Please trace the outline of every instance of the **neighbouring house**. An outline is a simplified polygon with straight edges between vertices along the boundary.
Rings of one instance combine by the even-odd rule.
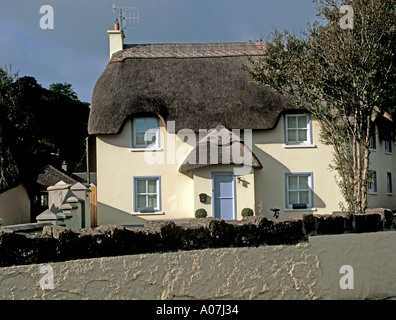
[[[6,118],[0,115],[0,220],[0,224],[7,225],[26,223],[30,222],[30,212],[31,206],[29,194],[23,182],[23,178],[21,173],[20,168],[13,155],[12,146],[9,141],[5,127]]]
[[[41,169],[37,177],[37,183],[39,191],[40,203],[40,207],[35,210],[37,210],[36,215],[41,213],[48,208],[48,188],[56,185],[57,183],[62,182],[66,184],[73,185],[77,183],[84,183],[85,181],[84,179],[77,176],[71,176],[63,169],[59,169],[51,165],[47,165],[42,168]]]
[[[241,219],[241,211],[247,207],[267,217],[273,217],[272,207],[280,209],[280,218],[300,213],[313,213],[324,214],[340,210],[340,205],[344,200],[335,180],[336,173],[328,168],[332,158],[332,148],[320,142],[320,125],[285,98],[268,88],[252,83],[249,75],[244,66],[249,66],[249,59],[257,59],[262,55],[266,45],[262,42],[222,43],[123,44],[123,31],[110,30],[110,60],[94,87],[88,128],[89,134],[96,136],[98,224],[140,225],[148,220],[191,219],[197,209],[202,208],[211,216],[228,220]],[[369,206],[396,209],[394,189],[395,157],[393,153],[393,137],[387,129],[391,120],[378,115],[376,130],[372,143],[371,170],[375,173],[369,184]]]

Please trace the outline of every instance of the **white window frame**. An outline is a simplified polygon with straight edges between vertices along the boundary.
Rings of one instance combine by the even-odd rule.
[[[314,210],[314,205],[313,194],[314,196],[313,187],[313,173],[311,172],[295,172],[291,173],[286,173],[285,176],[285,200],[286,200],[285,204],[286,210]],[[289,192],[292,191],[298,191],[296,192],[308,191],[308,199],[307,208],[305,209],[293,209],[293,204],[289,204]],[[289,190],[289,177],[291,177],[292,176],[304,176],[308,177],[308,185],[309,189],[305,189]]]
[[[312,136],[312,121],[310,116],[306,114],[286,114],[284,119],[284,140],[285,142],[284,147],[287,148],[302,148],[300,147],[311,148],[315,147],[317,146],[313,145]],[[298,125],[298,117],[305,117],[306,119],[307,126],[305,129],[307,132],[307,140],[303,141],[289,141],[288,138],[288,131],[291,130],[297,130],[297,139],[298,137],[298,130],[303,130],[299,128],[297,124],[297,128],[289,128],[289,119],[293,117],[295,117],[297,121],[296,122]]]
[[[393,195],[393,183],[392,172],[387,172],[387,194],[389,195]]]
[[[389,140],[385,140],[385,153],[388,154],[392,154],[393,150],[393,141]]]
[[[377,172],[374,170],[369,170],[370,176],[372,173],[373,177],[369,179],[368,178],[367,187],[367,193],[370,194],[377,194],[378,192],[377,176]]]
[[[154,117],[136,117],[138,118],[133,118],[132,125],[132,151],[138,151],[155,150],[159,150],[160,148],[160,131],[158,118]],[[150,119],[154,119],[156,123],[156,128],[154,133],[156,138],[155,142],[151,144],[147,144],[141,145],[136,144],[136,120],[148,120]],[[145,130],[145,136],[149,131],[151,130]]]
[[[134,214],[162,214],[161,209],[161,177],[159,176],[137,176],[133,177],[133,208]],[[148,197],[150,195],[156,195],[157,197],[157,206],[151,210],[150,209],[149,207],[141,208],[138,207],[138,203],[137,199],[138,195],[144,195]],[[155,180],[156,182],[156,188],[157,192],[155,193],[148,193],[147,190],[147,186],[148,180]],[[138,193],[137,182],[145,179],[146,183],[146,192],[140,194]],[[143,209],[143,213],[141,210]]]

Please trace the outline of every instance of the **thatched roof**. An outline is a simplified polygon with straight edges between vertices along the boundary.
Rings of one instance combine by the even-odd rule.
[[[47,188],[54,185],[59,182],[62,181],[67,184],[76,184],[76,183],[84,181],[85,180],[78,177],[73,178],[68,175],[66,171],[59,169],[56,168],[51,165],[47,165],[41,169],[37,179],[37,183],[46,189]]]
[[[263,167],[259,160],[254,154],[244,143],[238,136],[220,124],[214,129],[209,131],[207,135],[201,139],[190,153],[180,167],[179,171],[186,174],[193,170],[207,166],[221,164],[227,164],[246,165],[255,169],[262,169]]]
[[[250,58],[256,59],[262,55],[265,47],[263,42],[247,42],[243,43],[214,43],[126,45],[124,50],[113,56],[95,85],[93,93],[88,128],[89,134],[116,134],[120,132],[126,119],[131,116],[147,113],[160,115],[165,121],[175,121],[177,131],[183,128],[195,130],[215,128],[219,123],[230,129],[271,129],[275,127],[282,112],[295,108],[290,101],[266,87],[251,82],[250,76],[243,66],[248,66]]]
[[[7,138],[7,133],[4,126],[5,118],[0,114],[0,194],[5,192],[17,186],[21,181],[20,173],[19,168],[12,154],[11,146]]]

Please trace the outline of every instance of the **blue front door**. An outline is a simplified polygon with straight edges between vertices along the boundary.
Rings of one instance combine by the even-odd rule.
[[[221,219],[228,220],[235,220],[234,199],[234,179],[232,173],[213,173],[213,182],[214,216]]]

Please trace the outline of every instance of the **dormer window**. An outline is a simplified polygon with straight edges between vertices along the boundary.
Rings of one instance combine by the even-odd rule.
[[[159,148],[159,131],[158,118],[152,117],[142,117],[140,118],[134,118],[132,127],[133,135],[133,148],[142,149],[155,149]]]

